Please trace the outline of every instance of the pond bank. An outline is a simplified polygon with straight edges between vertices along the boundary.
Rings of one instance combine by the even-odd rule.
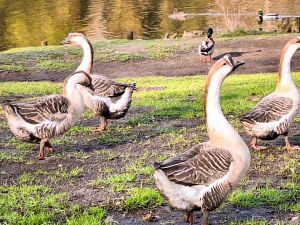
[[[198,46],[205,37],[187,39],[165,40],[136,40],[132,41],[122,40],[104,41],[93,44],[95,49],[95,61],[93,69],[94,73],[99,73],[112,78],[130,77],[151,76],[186,76],[200,74],[206,74],[213,63],[225,54],[229,53],[244,60],[247,63],[239,69],[239,73],[245,74],[277,72],[280,55],[282,49],[286,42],[297,34],[283,35],[256,35],[243,37],[229,38],[215,38],[216,42],[216,49],[213,55],[213,62],[200,62],[198,52]],[[52,47],[14,49],[0,54],[0,81],[35,81],[48,80],[58,82],[63,80],[65,76],[73,71],[79,63],[82,55],[81,49],[77,48],[57,47]],[[300,65],[295,59],[292,62],[292,71],[300,71]],[[293,57],[299,59],[299,52]]]

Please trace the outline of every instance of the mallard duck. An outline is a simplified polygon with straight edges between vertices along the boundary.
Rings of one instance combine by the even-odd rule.
[[[205,90],[204,105],[206,123],[208,131],[209,141],[195,146],[180,155],[170,158],[161,163],[154,163],[155,170],[154,175],[156,186],[163,196],[165,196],[171,206],[181,210],[186,211],[186,222],[193,224],[193,211],[200,210],[203,212],[202,221],[202,225],[208,225],[209,212],[219,207],[226,198],[227,194],[236,186],[248,170],[250,163],[250,155],[248,147],[240,136],[230,124],[224,116],[221,109],[219,100],[220,96],[220,88],[224,79],[236,68],[244,63],[238,62],[234,63],[230,55],[226,55],[213,65],[208,74]]]
[[[93,131],[102,131],[106,129],[107,125],[107,119],[118,119],[125,116],[130,106],[131,102],[132,93],[136,88],[136,84],[126,84],[117,82],[110,79],[104,76],[92,74],[91,76],[92,80],[92,84],[94,88],[95,92],[90,92],[90,90],[84,87],[80,88],[84,96],[85,105],[94,111],[100,119],[100,123],[98,127]],[[62,44],[67,45],[74,45],[81,46],[84,53],[83,58],[81,63],[75,71],[84,71],[89,74],[90,74],[92,70],[93,60],[93,48],[91,44],[87,38],[83,34],[79,33],[71,33],[63,40]]]
[[[38,153],[38,159],[44,159],[44,151],[55,151],[49,141],[50,138],[63,134],[65,132],[77,122],[84,108],[84,103],[82,94],[79,91],[79,86],[91,87],[91,79],[89,75],[82,71],[78,71],[65,78],[63,95],[52,95],[42,98],[30,103],[8,103],[4,105],[5,115],[12,133],[20,140],[28,142],[40,142],[40,149]]]
[[[208,40],[204,41],[203,40],[200,46],[199,44],[199,55],[201,56],[200,59],[202,61],[204,60],[204,56],[206,59],[208,55],[209,57],[210,58],[205,60],[210,61],[211,61],[211,56],[213,53],[215,49],[215,43],[212,37],[213,31],[212,27],[211,29],[210,27],[207,32],[207,36]]]
[[[253,137],[252,141],[250,145],[255,150],[263,149],[257,145],[257,139],[269,140],[273,140],[282,134],[285,138],[286,148],[289,152],[298,147],[291,147],[288,138],[289,130],[299,110],[300,99],[299,98],[299,91],[292,78],[290,64],[292,58],[295,53],[300,47],[300,37],[294,38],[287,42],[282,51],[280,60],[278,80],[276,90],[262,99],[253,109],[242,116],[239,120],[242,122],[247,133]]]

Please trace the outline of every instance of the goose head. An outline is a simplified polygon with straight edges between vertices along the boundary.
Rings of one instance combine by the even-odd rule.
[[[208,74],[206,81],[204,97],[204,106],[205,116],[207,119],[207,106],[208,102],[212,102],[219,101],[220,89],[221,86],[224,79],[232,72],[240,66],[244,64],[244,62],[240,62],[238,61],[234,62],[231,56],[232,55],[227,54],[226,55],[217,61],[211,68]]]
[[[84,34],[80,33],[69,33],[67,37],[60,43],[63,45],[81,45],[86,42],[87,42],[87,39]]]
[[[300,47],[300,36],[293,38],[287,42],[286,47],[287,48],[290,50],[291,48],[291,52],[295,53]]]
[[[293,56],[300,48],[300,36],[291,39],[287,42],[282,51],[281,54],[279,66],[279,70],[277,84],[277,90],[281,92],[285,92],[291,90],[291,85],[295,87],[295,89],[297,89],[295,85],[292,83],[294,83],[292,77],[290,64]]]
[[[226,54],[226,55],[217,61],[211,68],[208,75],[209,80],[213,77],[217,76],[222,78],[222,80],[226,77],[232,72],[240,66],[244,64],[246,64],[242,61],[236,61],[234,62],[231,55],[230,54]]]

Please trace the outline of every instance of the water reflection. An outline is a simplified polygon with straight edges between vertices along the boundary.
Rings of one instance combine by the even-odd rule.
[[[182,34],[184,30],[188,31],[195,30],[206,30],[210,25],[217,30],[223,30],[223,24],[222,17],[198,16],[194,16],[184,21],[175,21],[168,18],[168,15],[172,13],[175,7],[187,13],[206,13],[212,10],[217,11],[217,7],[212,5],[212,1],[206,0],[190,0],[192,1],[180,0],[175,1],[167,0],[55,0],[0,0],[0,50],[23,46],[38,46],[42,40],[48,40],[48,44],[58,44],[68,32],[83,32],[92,40],[100,39],[125,38],[129,31],[134,31],[134,38],[141,38],[145,39],[160,38],[165,32]],[[300,0],[281,0],[276,2],[267,0],[262,1],[258,0],[254,0],[249,12],[256,14],[260,10],[267,12],[278,12],[281,14],[296,14]],[[261,25],[258,25],[255,16],[249,16],[244,18],[243,24],[247,27],[258,29]],[[263,23],[263,29],[273,29],[275,24]]]

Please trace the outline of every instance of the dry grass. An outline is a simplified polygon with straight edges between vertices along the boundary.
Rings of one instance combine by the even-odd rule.
[[[214,0],[214,2],[219,9],[223,15],[224,22],[224,26],[226,30],[231,32],[241,27],[241,19],[243,15],[247,10],[250,7],[251,1],[243,0]]]

